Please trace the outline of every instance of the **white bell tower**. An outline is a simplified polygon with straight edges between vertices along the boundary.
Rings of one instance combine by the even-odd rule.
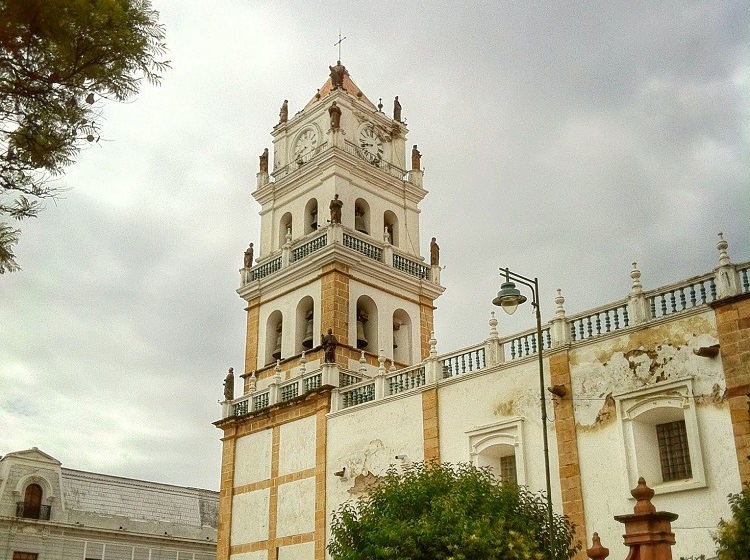
[[[428,192],[423,189],[419,153],[414,145],[408,162],[406,155],[406,127],[401,121],[399,100],[394,101],[393,118],[382,112],[382,105],[375,106],[352,81],[347,70],[339,63],[330,69],[330,77],[301,111],[290,117],[286,100],[282,106],[279,122],[273,129],[273,165],[270,169],[267,149],[261,157],[254,197],[261,206],[261,240],[255,256],[241,271],[239,294],[247,303],[246,374],[255,371],[258,381],[273,375],[277,361],[295,363],[305,351],[307,361],[322,360],[321,337],[330,327],[337,339],[336,361],[344,368],[360,360],[363,351],[368,363],[375,364],[380,353],[398,367],[416,364],[427,356],[433,323],[433,301],[445,290],[439,283],[437,247],[426,261],[420,254],[419,204]]]

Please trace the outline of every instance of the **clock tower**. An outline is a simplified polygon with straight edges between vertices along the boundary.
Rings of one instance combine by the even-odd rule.
[[[223,432],[223,444],[217,560],[325,560],[326,524],[335,499],[330,477],[346,476],[346,468],[330,473],[329,443],[341,436],[329,433],[331,415],[355,403],[364,403],[410,388],[422,388],[420,412],[426,459],[438,458],[435,372],[422,363],[435,348],[432,338],[434,301],[441,293],[438,247],[433,238],[429,260],[420,255],[419,205],[426,193],[416,144],[407,165],[406,129],[397,97],[391,117],[370,101],[356,85],[343,65],[330,66],[330,77],[304,107],[291,117],[285,100],[273,131],[272,166],[268,148],[262,153],[253,196],[260,205],[261,235],[259,246],[247,249],[238,293],[246,303],[247,321],[246,352],[241,395],[235,396],[233,372],[226,377],[222,419],[215,423]]]
[[[257,259],[241,271],[240,295],[248,304],[246,375],[254,371],[258,381],[274,373],[274,365],[297,361],[304,351],[308,361],[321,357],[315,350],[329,327],[338,341],[336,360],[343,368],[363,357],[375,365],[380,354],[399,368],[417,363],[427,356],[432,328],[433,302],[444,290],[439,284],[439,266],[420,256],[419,204],[425,195],[417,148],[412,148],[411,169],[406,169],[406,126],[400,119],[400,103],[392,119],[368,99],[352,80],[344,66],[336,63],[329,78],[302,110],[289,119],[285,101],[273,133],[273,166],[269,172],[268,155],[262,156],[254,197],[261,206],[261,239]]]

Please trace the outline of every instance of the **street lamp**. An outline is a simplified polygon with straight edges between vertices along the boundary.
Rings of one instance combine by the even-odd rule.
[[[532,305],[535,309],[537,332],[537,349],[539,372],[541,410],[542,418],[542,428],[544,451],[546,486],[546,492],[549,532],[549,560],[555,560],[554,548],[553,513],[552,506],[549,452],[547,430],[547,416],[545,396],[544,370],[543,365],[541,316],[539,301],[539,287],[537,278],[530,279],[513,272],[506,268],[501,270],[505,273],[505,281],[497,295],[492,301],[493,305],[500,306],[507,314],[512,315],[519,305],[527,301],[526,297],[519,292],[513,280],[532,289]]]

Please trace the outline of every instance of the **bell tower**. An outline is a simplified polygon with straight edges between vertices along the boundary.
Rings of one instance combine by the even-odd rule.
[[[417,147],[413,147],[407,163],[406,127],[401,118],[401,106],[396,97],[391,117],[382,111],[382,104],[374,105],[354,82],[341,62],[330,68],[330,77],[304,107],[291,117],[285,100],[273,131],[272,167],[267,149],[261,156],[254,197],[261,207],[261,239],[255,255],[246,260],[238,293],[247,302],[246,381],[253,371],[258,382],[274,374],[277,361],[289,371],[305,352],[307,362],[323,359],[320,338],[330,328],[337,340],[336,361],[343,368],[358,369],[361,358],[376,366],[380,354],[399,368],[421,362],[428,354],[433,321],[433,302],[445,289],[440,286],[436,244],[429,259],[420,256],[419,204],[426,195]]]

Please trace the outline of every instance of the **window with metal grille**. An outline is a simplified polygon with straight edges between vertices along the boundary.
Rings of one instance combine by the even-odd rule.
[[[683,480],[692,477],[692,472],[686,427],[684,419],[663,424],[656,425],[656,430],[663,481]]]
[[[19,551],[13,551],[13,560],[37,560],[38,554],[36,553],[23,552]]]
[[[509,482],[517,484],[516,460],[515,455],[509,455],[500,457],[500,477],[503,482]]]

